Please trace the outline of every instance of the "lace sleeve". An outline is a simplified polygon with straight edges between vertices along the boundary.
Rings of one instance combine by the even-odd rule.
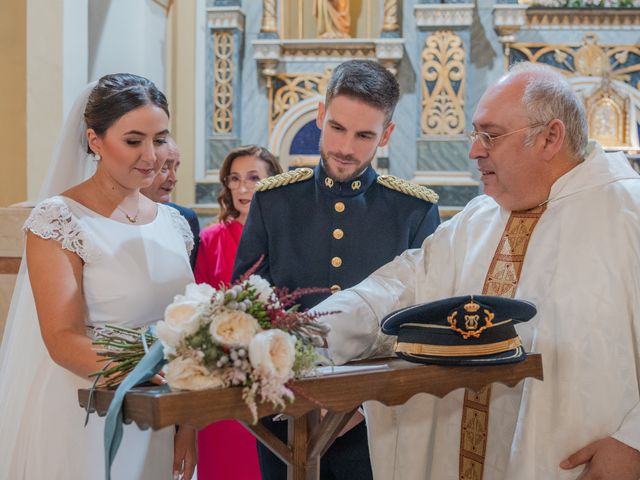
[[[194,237],[188,222],[177,210],[171,207],[162,205],[169,211],[172,221],[173,225],[183,238],[187,250],[187,254],[190,255],[194,247]]]
[[[66,204],[62,201],[56,198],[52,198],[43,201],[36,205],[23,226],[23,231],[29,231],[38,236],[44,239],[53,239],[59,242],[63,248],[76,254],[86,263],[96,260],[98,254],[92,248],[80,226]]]

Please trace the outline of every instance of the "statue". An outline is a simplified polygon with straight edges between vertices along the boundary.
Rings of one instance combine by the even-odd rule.
[[[350,21],[349,4],[349,0],[314,0],[313,7],[313,13],[317,20],[317,33],[320,38],[349,38]]]

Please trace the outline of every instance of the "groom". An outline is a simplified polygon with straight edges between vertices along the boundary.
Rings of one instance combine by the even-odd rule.
[[[265,259],[256,272],[275,286],[288,288],[323,287],[334,292],[354,286],[375,270],[408,248],[418,248],[439,223],[438,209],[434,204],[437,197],[432,191],[398,178],[378,175],[371,165],[378,147],[386,145],[394,128],[392,115],[399,98],[399,86],[394,76],[377,62],[353,59],[336,67],[327,86],[326,99],[318,105],[317,127],[321,130],[320,145],[321,161],[315,169],[300,169],[263,180],[257,187],[239,245],[233,276],[235,280],[263,255]],[[362,415],[358,414],[352,428],[337,439],[321,459],[320,478],[354,480],[372,478],[366,428]],[[286,479],[286,468],[280,460],[259,444],[261,470],[266,480]],[[287,422],[276,422],[266,419],[262,422],[282,439],[286,438]],[[329,295],[306,295],[300,301],[302,307],[312,307]]]

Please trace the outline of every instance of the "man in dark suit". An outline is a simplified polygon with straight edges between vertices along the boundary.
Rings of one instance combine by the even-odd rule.
[[[182,216],[187,220],[194,236],[194,246],[190,256],[190,261],[192,269],[194,268],[199,244],[199,235],[200,229],[197,215],[192,209],[170,202],[171,198],[171,194],[177,182],[177,171],[180,164],[180,153],[174,138],[168,137],[168,156],[160,171],[156,176],[152,184],[148,187],[141,189],[142,193],[153,201],[170,206],[179,211]]]
[[[264,261],[256,272],[279,288],[323,287],[335,292],[357,284],[375,270],[407,249],[420,247],[424,239],[433,232],[439,223],[436,194],[428,189],[392,176],[379,176],[371,165],[378,147],[386,145],[395,126],[391,119],[399,97],[399,86],[394,76],[377,62],[353,59],[340,65],[334,71],[327,86],[326,99],[318,105],[317,127],[321,130],[320,147],[321,161],[315,169],[303,168],[265,179],[258,184],[238,250],[233,276],[236,280],[263,255]],[[361,416],[353,419],[323,457],[321,463],[321,479],[372,479],[365,425]],[[270,480],[286,478],[285,465],[260,444],[259,453],[263,478]],[[274,422],[270,419],[263,422],[283,440],[286,435],[286,422]],[[328,293],[302,297],[302,307],[312,307],[327,297]]]

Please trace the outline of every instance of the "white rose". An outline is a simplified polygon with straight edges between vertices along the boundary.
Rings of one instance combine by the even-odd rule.
[[[211,303],[212,298],[217,291],[209,285],[205,283],[197,284],[191,283],[186,286],[185,291],[184,297],[190,300],[207,304]]]
[[[247,347],[256,333],[260,331],[260,327],[256,319],[252,316],[238,310],[232,310],[225,308],[217,311],[213,318],[209,328],[210,333],[213,339],[221,344],[233,347]]]
[[[218,370],[211,372],[192,357],[179,357],[169,362],[166,368],[165,378],[171,388],[187,390],[200,390],[212,388],[220,388],[225,386],[220,374]]]
[[[274,291],[268,281],[261,277],[257,275],[251,275],[247,280],[250,286],[252,286],[256,291],[258,300],[266,302],[273,297],[275,297]]]
[[[249,355],[250,361],[253,367],[269,375],[285,381],[291,377],[295,358],[295,349],[296,339],[291,335],[279,329],[271,329],[258,333],[252,340],[249,347]]]
[[[183,300],[185,301],[170,304],[165,310],[164,320],[157,323],[157,336],[166,348],[172,353],[187,335],[195,333],[200,326],[200,303],[192,300]]]

